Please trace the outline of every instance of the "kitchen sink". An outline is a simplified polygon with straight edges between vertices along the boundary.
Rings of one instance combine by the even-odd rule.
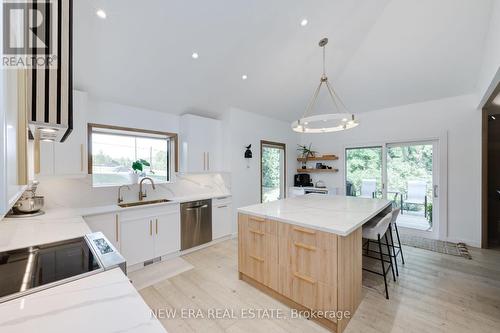
[[[126,203],[124,203],[118,204],[119,207],[124,208],[139,206],[155,204],[162,203],[170,202],[172,200],[164,199],[158,199],[160,200],[141,201]]]

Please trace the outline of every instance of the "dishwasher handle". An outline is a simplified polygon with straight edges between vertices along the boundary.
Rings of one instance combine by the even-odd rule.
[[[196,210],[206,208],[208,208],[208,205],[206,204],[204,205],[196,206],[187,208],[184,210],[189,211]]]

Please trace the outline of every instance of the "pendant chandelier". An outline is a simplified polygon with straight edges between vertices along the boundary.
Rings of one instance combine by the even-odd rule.
[[[292,129],[297,132],[306,133],[323,133],[340,131],[353,128],[359,125],[356,121],[354,115],[348,112],[344,104],[333,88],[330,84],[326,75],[325,54],[325,47],[329,41],[326,37],[320,40],[319,45],[323,50],[323,73],[320,79],[320,83],[316,90],[303,115],[300,119],[292,123]],[[336,112],[328,114],[310,115],[310,113],[316,105],[319,93],[323,85],[326,87],[336,110]]]

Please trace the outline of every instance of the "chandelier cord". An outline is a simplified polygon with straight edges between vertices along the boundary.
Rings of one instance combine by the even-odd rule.
[[[323,50],[323,73],[320,82],[307,106],[302,118],[305,118],[312,110],[316,104],[323,83],[325,84],[336,110],[336,113],[342,113],[342,109],[347,112],[347,108],[343,102],[329,82],[326,73],[326,45],[328,41],[326,38],[320,41],[320,45]],[[300,125],[300,118],[299,123]]]
[[[326,52],[325,47],[327,46],[323,46],[323,76],[326,76],[326,65],[325,56]]]

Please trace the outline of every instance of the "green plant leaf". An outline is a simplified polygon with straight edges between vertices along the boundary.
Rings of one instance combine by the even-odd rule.
[[[135,171],[143,171],[143,166],[141,162],[140,161],[136,161],[132,163],[132,169]]]
[[[144,165],[146,166],[150,166],[150,163],[147,161],[143,159],[138,160]]]

